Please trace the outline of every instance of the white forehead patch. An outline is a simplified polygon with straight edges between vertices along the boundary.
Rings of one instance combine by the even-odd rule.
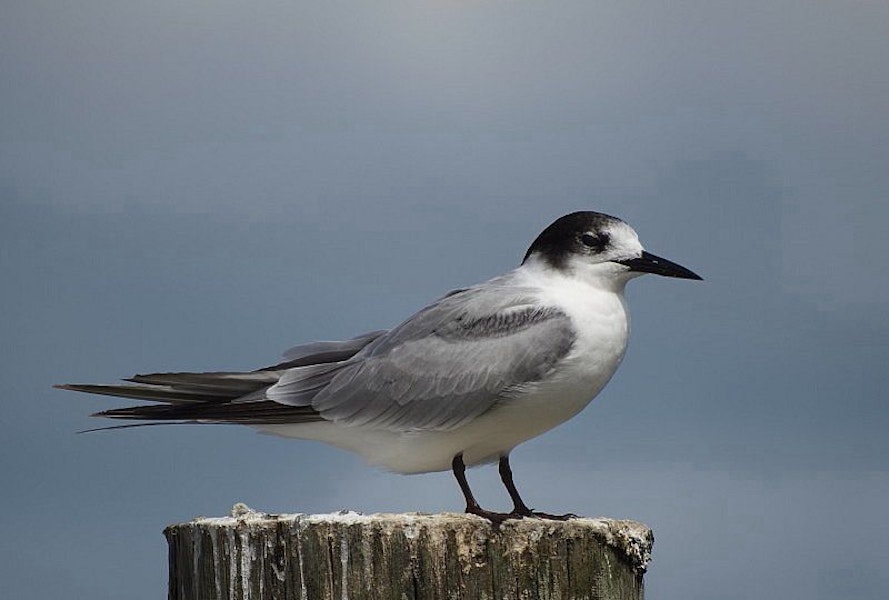
[[[608,253],[612,260],[616,258],[620,259],[637,257],[642,255],[643,247],[636,232],[628,225],[621,221],[615,221],[604,228],[605,232],[610,236],[610,246]]]

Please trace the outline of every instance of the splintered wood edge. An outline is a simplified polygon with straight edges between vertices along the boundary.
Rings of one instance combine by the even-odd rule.
[[[588,531],[623,556],[635,572],[644,573],[650,561],[654,538],[652,530],[643,523],[633,520],[598,517],[594,518],[579,517],[563,521],[536,519],[524,519],[508,520],[497,529],[487,520],[477,516],[460,513],[381,513],[365,514],[345,510],[333,513],[315,514],[294,513],[290,514],[275,514],[256,511],[241,503],[236,503],[228,517],[198,517],[188,522],[170,525],[164,531],[165,535],[174,530],[196,526],[218,529],[275,527],[281,523],[300,523],[308,526],[322,524],[348,526],[374,524],[386,530],[417,530],[431,528],[475,527],[487,531],[488,535],[505,535],[514,537],[517,544],[522,544],[523,539],[531,540],[542,535],[560,534],[568,537]]]

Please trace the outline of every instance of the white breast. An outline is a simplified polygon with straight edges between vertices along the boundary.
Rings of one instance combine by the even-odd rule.
[[[487,430],[487,436],[479,435],[480,439],[466,450],[467,464],[492,459],[508,451],[520,443],[532,438],[568,420],[589,404],[608,382],[623,359],[628,337],[628,318],[622,294],[603,290],[575,281],[566,281],[562,286],[548,286],[540,301],[556,305],[571,318],[577,334],[572,350],[557,366],[548,378],[529,387],[523,392],[471,424]],[[497,456],[488,456],[493,451]]]

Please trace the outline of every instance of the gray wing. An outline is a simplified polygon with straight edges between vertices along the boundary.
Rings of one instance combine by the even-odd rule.
[[[262,369],[264,371],[281,370],[295,367],[343,361],[350,358],[374,340],[385,334],[388,330],[377,330],[360,335],[345,341],[317,341],[293,347],[283,353],[284,362]]]
[[[559,310],[535,305],[532,290],[489,285],[451,294],[416,314],[401,325],[374,340],[351,359],[341,364],[332,378],[322,386],[308,386],[300,369],[285,372],[277,384],[266,391],[268,399],[293,406],[310,405],[324,419],[351,425],[364,425],[394,430],[449,430],[460,426],[482,414],[523,386],[543,379],[556,363],[570,351],[574,337],[569,318]]]

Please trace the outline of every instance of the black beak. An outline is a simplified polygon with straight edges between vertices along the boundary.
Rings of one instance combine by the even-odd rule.
[[[616,261],[621,264],[628,266],[631,271],[656,274],[669,277],[697,280],[702,280],[702,278],[688,269],[670,261],[659,257],[643,250],[641,257],[631,259]]]

